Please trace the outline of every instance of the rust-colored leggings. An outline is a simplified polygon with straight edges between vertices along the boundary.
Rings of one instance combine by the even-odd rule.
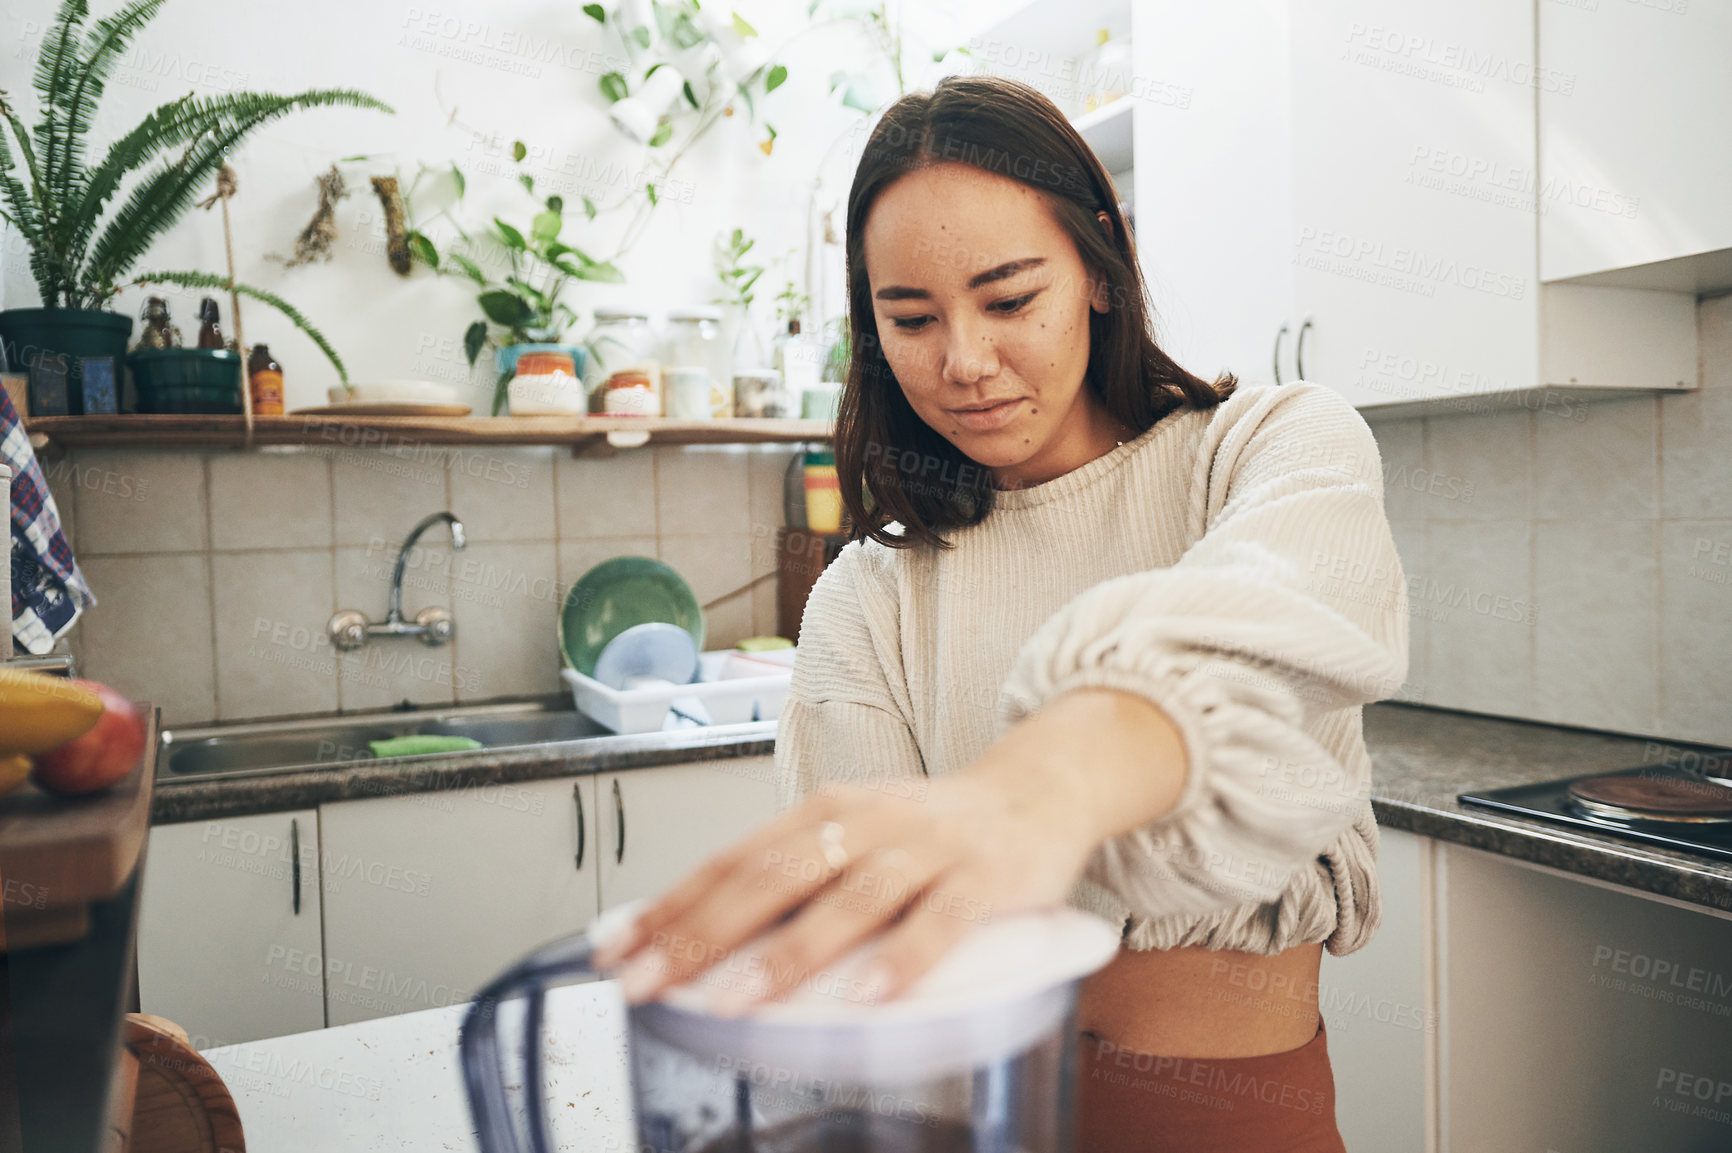
[[[1082,1034],[1078,1040],[1078,1091],[1076,1099],[1076,1153],[1346,1153],[1335,1120],[1334,1087],[1322,1023],[1313,1039],[1295,1050],[1262,1056],[1226,1059],[1173,1058],[1137,1052]]]

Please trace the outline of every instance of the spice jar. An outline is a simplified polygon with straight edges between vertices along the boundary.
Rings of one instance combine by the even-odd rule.
[[[590,388],[589,411],[637,415],[662,415],[662,369],[657,339],[646,312],[632,307],[600,306],[594,310],[596,324],[591,334],[590,345],[595,355],[593,370],[586,374]]]
[[[577,379],[574,359],[571,352],[556,348],[521,351],[517,357],[513,376],[508,385],[509,410],[514,415],[581,413],[585,411],[586,403],[582,383]]]

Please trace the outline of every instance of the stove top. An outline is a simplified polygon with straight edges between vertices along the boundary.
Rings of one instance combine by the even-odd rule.
[[[1542,783],[1461,793],[1457,799],[1465,804],[1616,835],[1657,845],[1732,860],[1732,819],[1682,819],[1676,814],[1640,811],[1617,804],[1605,803],[1604,797],[1618,794],[1639,795],[1643,784],[1651,783],[1670,795],[1719,795],[1719,790],[1732,789],[1732,779],[1694,774],[1666,766],[1649,765],[1611,773],[1594,773]],[[1615,784],[1613,789],[1584,787],[1572,792],[1571,785],[1590,781]]]

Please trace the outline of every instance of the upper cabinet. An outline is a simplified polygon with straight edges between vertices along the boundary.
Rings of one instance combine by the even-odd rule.
[[[1130,127],[1136,244],[1161,343],[1181,364],[1205,378],[1230,370],[1248,385],[1308,379],[1337,389],[1358,406],[1412,413],[1551,403],[1539,390],[1568,389],[1576,399],[1681,390],[1697,386],[1694,286],[1677,283],[1556,283],[1540,252],[1558,209],[1541,162],[1541,113],[1598,81],[1637,84],[1621,55],[1573,65],[1558,62],[1541,40],[1565,16],[1622,26],[1643,6],[1633,1],[1582,12],[1552,0],[1523,5],[1487,0],[1440,5],[1410,0],[1250,0],[1230,6],[1138,0],[1121,6],[1132,24],[1132,108],[1110,120],[1099,113],[1076,121],[1098,153],[1120,155],[1104,129]],[[1074,47],[1043,23],[1077,10],[1063,0],[1035,0],[985,35],[987,67],[1053,91]],[[1722,147],[1690,173],[1693,244],[1723,244],[1732,227],[1732,202],[1709,197],[1732,173]],[[1710,70],[1726,53],[1654,42],[1613,30],[1606,44],[1642,43],[1646,69],[1699,72],[1698,84],[1732,85]],[[1690,109],[1718,106],[1707,91],[1671,114],[1666,134],[1683,135]],[[1631,105],[1622,115],[1630,134],[1667,114]],[[1605,117],[1587,104],[1572,109],[1589,128]],[[1092,8],[1075,26],[1108,22]],[[1590,196],[1583,211],[1612,219]],[[1676,181],[1653,171],[1648,179],[1665,189]]]
[[[1540,275],[1544,281],[1596,275],[1594,283],[1699,292],[1732,286],[1732,145],[1722,114],[1732,103],[1732,6],[1720,0],[1623,0],[1576,4],[1542,0],[1537,4],[1539,58],[1542,69],[1561,81],[1538,92]]]
[[[1361,406],[1530,387],[1536,383],[1538,339],[1534,213],[1519,195],[1500,193],[1498,183],[1533,170],[1533,10],[1501,0],[1462,0],[1453,4],[1349,0],[1308,0],[1291,5],[1292,224],[1291,233],[1293,375],[1333,386]]]

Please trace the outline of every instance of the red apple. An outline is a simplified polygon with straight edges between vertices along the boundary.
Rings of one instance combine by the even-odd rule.
[[[77,684],[95,693],[102,700],[103,712],[92,729],[69,742],[34,757],[33,783],[46,791],[65,796],[93,793],[108,788],[127,775],[139,761],[145,749],[147,726],[144,716],[129,700],[106,684],[78,679]]]

